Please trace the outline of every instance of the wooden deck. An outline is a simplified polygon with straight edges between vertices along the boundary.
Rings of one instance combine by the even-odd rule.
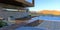
[[[26,20],[22,19],[24,20],[16,20],[16,23],[10,26],[6,27],[0,28],[0,30],[13,30],[20,27],[25,26],[26,27],[27,26],[31,26],[32,27],[37,26],[37,25],[42,23],[44,21],[42,20],[35,20],[29,23],[27,22],[32,20]]]
[[[38,20],[34,21],[25,25],[25,27],[29,26],[27,27],[32,27],[37,26],[43,22],[43,20]]]

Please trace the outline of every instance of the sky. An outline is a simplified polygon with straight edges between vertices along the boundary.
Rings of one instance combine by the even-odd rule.
[[[47,10],[56,10],[60,11],[60,0],[35,0],[35,6],[33,7],[28,8],[31,10],[29,11],[36,11]],[[31,0],[29,0],[27,1],[31,2]]]

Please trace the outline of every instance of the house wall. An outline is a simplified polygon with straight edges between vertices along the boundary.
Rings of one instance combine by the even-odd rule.
[[[13,16],[14,18],[22,18],[22,17],[25,17],[29,15],[29,12],[26,12],[27,11],[27,8],[26,7],[17,7],[18,6],[8,5],[8,4],[3,4],[3,3],[0,3],[0,17],[7,19],[8,17]],[[10,9],[14,9],[14,8],[19,10],[19,9],[21,10],[21,9],[24,10],[25,9],[25,12],[18,12],[18,11],[17,12],[11,12],[11,11],[4,11],[6,9],[10,8]],[[6,8],[4,9],[4,8]],[[26,8],[26,9],[25,8]]]
[[[26,12],[27,10],[24,12],[16,12],[8,11],[4,11],[1,7],[0,10],[0,17],[7,19],[8,17],[13,16],[13,18],[20,18],[25,17],[29,15],[29,12]]]

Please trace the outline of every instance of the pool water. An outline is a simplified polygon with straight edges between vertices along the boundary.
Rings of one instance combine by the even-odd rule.
[[[60,20],[60,16],[39,16],[39,19],[42,20]]]
[[[48,30],[44,28],[39,28],[31,27],[21,27],[14,30]]]

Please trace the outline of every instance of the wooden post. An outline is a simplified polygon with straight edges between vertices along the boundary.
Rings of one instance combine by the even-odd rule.
[[[35,3],[34,2],[36,1],[32,0],[33,7]]]

